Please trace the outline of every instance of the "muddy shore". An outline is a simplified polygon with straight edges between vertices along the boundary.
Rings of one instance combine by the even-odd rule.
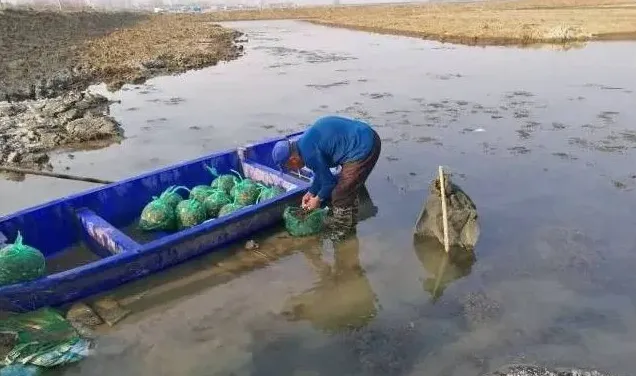
[[[200,17],[185,15],[160,15],[120,12],[65,12],[6,9],[0,11],[0,99],[0,164],[36,168],[49,168],[47,152],[64,147],[85,147],[87,143],[99,142],[104,146],[123,138],[123,130],[109,115],[106,98],[99,95],[88,95],[83,92],[91,85],[105,83],[110,90],[116,90],[127,84],[140,84],[153,77],[173,74],[215,65],[220,62],[239,58],[243,48],[237,41],[241,33],[221,27]]]

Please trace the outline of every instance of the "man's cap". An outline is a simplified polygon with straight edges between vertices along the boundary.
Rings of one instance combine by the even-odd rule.
[[[289,140],[283,140],[277,142],[274,146],[272,152],[272,158],[276,166],[281,167],[287,162],[291,155],[291,148]]]

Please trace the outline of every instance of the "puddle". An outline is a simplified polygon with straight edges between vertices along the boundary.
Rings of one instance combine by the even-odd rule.
[[[385,142],[378,164],[368,183],[373,215],[359,225],[356,247],[339,253],[331,245],[285,241],[280,232],[259,237],[259,252],[281,256],[269,261],[254,253],[240,253],[242,244],[182,266],[114,292],[134,310],[129,320],[107,332],[102,352],[62,372],[66,375],[173,375],[222,374],[475,375],[514,361],[596,368],[620,374],[630,374],[636,363],[628,349],[636,337],[634,313],[636,256],[631,226],[636,210],[632,162],[636,137],[634,42],[593,43],[567,51],[453,46],[419,40],[321,27],[293,21],[231,22],[250,36],[245,57],[210,68],[151,80],[152,90],[144,86],[107,95],[122,102],[111,105],[111,114],[123,123],[127,138],[120,144],[101,149],[52,156],[54,165],[70,166],[75,174],[118,180],[174,163],[303,128],[319,115],[340,113],[370,121]],[[439,165],[463,177],[455,179],[469,194],[478,207],[482,229],[474,260],[453,263],[432,251],[424,254],[412,243],[411,231]],[[85,189],[95,185],[28,176],[22,182],[0,181],[2,214]],[[336,87],[314,87],[347,82]]]
[[[47,258],[46,263],[46,271],[47,275],[59,273],[79,266],[88,264],[92,262],[102,259],[94,253],[83,243],[80,243],[76,245],[63,250]]]

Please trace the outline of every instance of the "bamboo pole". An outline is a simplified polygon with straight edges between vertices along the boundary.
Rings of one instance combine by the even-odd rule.
[[[10,172],[14,173],[25,174],[37,175],[57,178],[71,180],[81,181],[102,184],[110,184],[114,182],[95,178],[77,176],[65,174],[56,173],[52,173],[43,171],[21,168],[4,166],[0,166],[0,171]]]
[[[449,242],[448,225],[447,208],[446,203],[445,188],[445,184],[442,166],[439,166],[439,174],[440,190],[440,194],[442,202],[442,214],[443,226],[444,244],[444,248],[447,254],[449,251]]]

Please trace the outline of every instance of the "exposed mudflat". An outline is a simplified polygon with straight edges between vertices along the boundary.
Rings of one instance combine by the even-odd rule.
[[[183,15],[152,15],[140,13],[116,12],[68,12],[13,10],[0,10],[0,58],[0,101],[12,101],[30,99],[50,98],[71,90],[84,90],[91,84],[104,82],[117,89],[125,83],[142,83],[148,78],[212,65],[239,57],[241,48],[233,42],[241,34],[193,16]]]
[[[106,98],[97,94],[83,99],[83,91],[93,84],[106,83],[111,90],[120,88],[127,83],[142,83],[153,77],[178,73],[213,65],[239,57],[243,48],[235,42],[241,34],[189,15],[155,15],[121,12],[75,12],[35,11],[5,9],[0,12],[0,136],[4,141],[0,149],[0,163],[34,167],[46,166],[47,157],[45,153],[58,147],[98,140],[107,145],[107,140],[116,140],[123,135],[120,128],[109,116]],[[92,107],[89,121],[85,118],[87,106]]]

